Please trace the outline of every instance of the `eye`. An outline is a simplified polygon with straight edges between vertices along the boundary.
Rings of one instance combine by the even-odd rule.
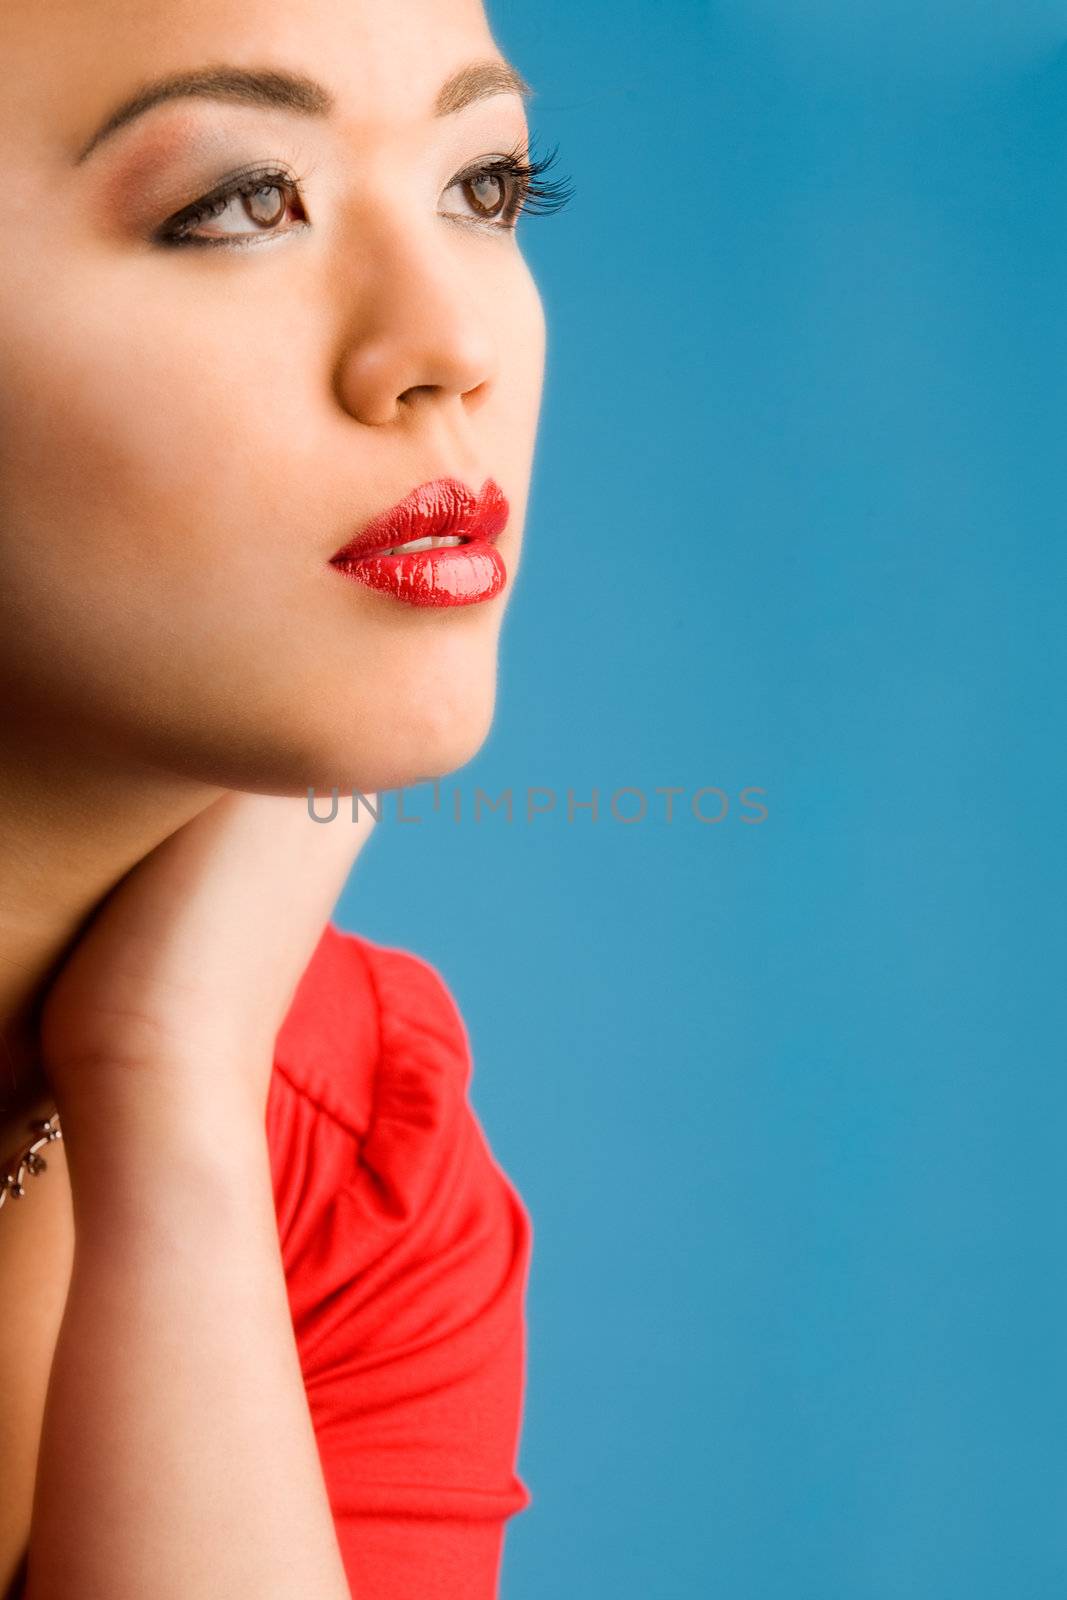
[[[571,187],[567,179],[541,183],[538,178],[555,162],[556,150],[544,159],[531,161],[521,146],[506,154],[488,158],[454,179],[446,194],[456,191],[467,210],[445,214],[510,232],[514,228],[521,213],[545,214],[560,209],[571,197]]]
[[[295,230],[281,227],[287,215],[295,209],[298,227],[308,225],[296,182],[288,173],[275,170],[259,170],[229,179],[167,220],[154,236],[155,242],[166,246],[239,246]]]

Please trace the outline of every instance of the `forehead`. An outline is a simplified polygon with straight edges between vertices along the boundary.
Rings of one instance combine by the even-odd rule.
[[[118,103],[145,82],[165,74],[199,70],[212,65],[301,71],[328,83],[346,120],[400,122],[430,116],[440,83],[470,60],[499,54],[480,0],[48,0],[0,0],[0,123],[16,117],[26,138],[36,123],[60,131],[68,142],[90,134]]]

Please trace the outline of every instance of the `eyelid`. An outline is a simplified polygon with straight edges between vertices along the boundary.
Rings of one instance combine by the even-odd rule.
[[[166,218],[163,226],[170,224],[187,212],[209,205],[231,193],[243,183],[251,182],[258,178],[266,179],[281,175],[297,189],[301,189],[314,168],[310,169],[301,176],[294,172],[290,165],[283,160],[266,160],[253,163],[230,172],[216,182],[208,189],[200,192]]]
[[[151,232],[152,243],[162,247],[227,247],[270,242],[309,225],[306,219],[284,232],[266,232],[261,235],[221,234],[214,237],[200,237],[191,231],[183,237],[183,228],[195,229],[201,213],[209,212],[213,204],[232,201],[246,188],[275,187],[288,193],[302,205],[304,186],[314,167],[299,176],[285,160],[272,163],[259,162],[234,170],[173,212]]]

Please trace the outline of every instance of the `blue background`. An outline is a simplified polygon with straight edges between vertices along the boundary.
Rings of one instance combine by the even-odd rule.
[[[505,622],[496,727],[478,759],[442,782],[442,793],[555,788],[555,815],[458,823],[428,807],[429,786],[405,792],[421,826],[384,820],[337,907],[338,924],[425,955],[449,981],[474,1040],[474,1107],[535,1219],[526,1411],[519,1468],[535,1499],[507,1529],[503,1600],[884,1600],[1061,1600],[1067,1592],[1067,1362],[1063,646],[1067,89],[1067,8],[1034,0],[735,0],[729,3],[540,0],[491,8],[497,42],[539,91],[530,111],[539,153],[555,143],[576,195],[564,212],[519,224],[549,315],[548,377],[523,562]],[[733,800],[722,823],[699,823],[689,797],[714,784]],[[607,802],[624,785],[650,796],[642,823],[614,821]],[[596,585],[559,590],[560,553],[579,546]],[[747,784],[766,790],[767,820],[747,825],[735,799]],[[586,801],[598,787],[602,814],[566,820],[566,790]],[[683,787],[671,825],[656,786]]]

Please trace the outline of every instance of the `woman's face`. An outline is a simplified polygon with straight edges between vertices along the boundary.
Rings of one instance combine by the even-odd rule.
[[[220,786],[302,794],[306,786],[387,789],[455,769],[477,751],[492,721],[499,629],[516,577],[543,376],[544,324],[540,300],[492,181],[472,191],[456,177],[523,144],[527,127],[521,94],[502,89],[435,116],[441,86],[463,67],[501,59],[478,0],[5,0],[0,25],[0,127],[5,151],[4,227],[0,236],[0,705],[9,755],[62,728],[72,751],[109,750]],[[497,543],[509,580],[495,598],[451,607],[415,606],[342,575],[328,560],[366,524],[420,484],[454,476],[475,492],[491,477],[510,502],[510,519]],[[155,79],[208,69],[298,75],[326,91],[304,87],[298,107],[204,94],[162,100],[86,148],[120,105]],[[213,244],[160,242],[170,220],[233,176],[282,173],[293,185],[234,198],[193,220],[192,232]]]

